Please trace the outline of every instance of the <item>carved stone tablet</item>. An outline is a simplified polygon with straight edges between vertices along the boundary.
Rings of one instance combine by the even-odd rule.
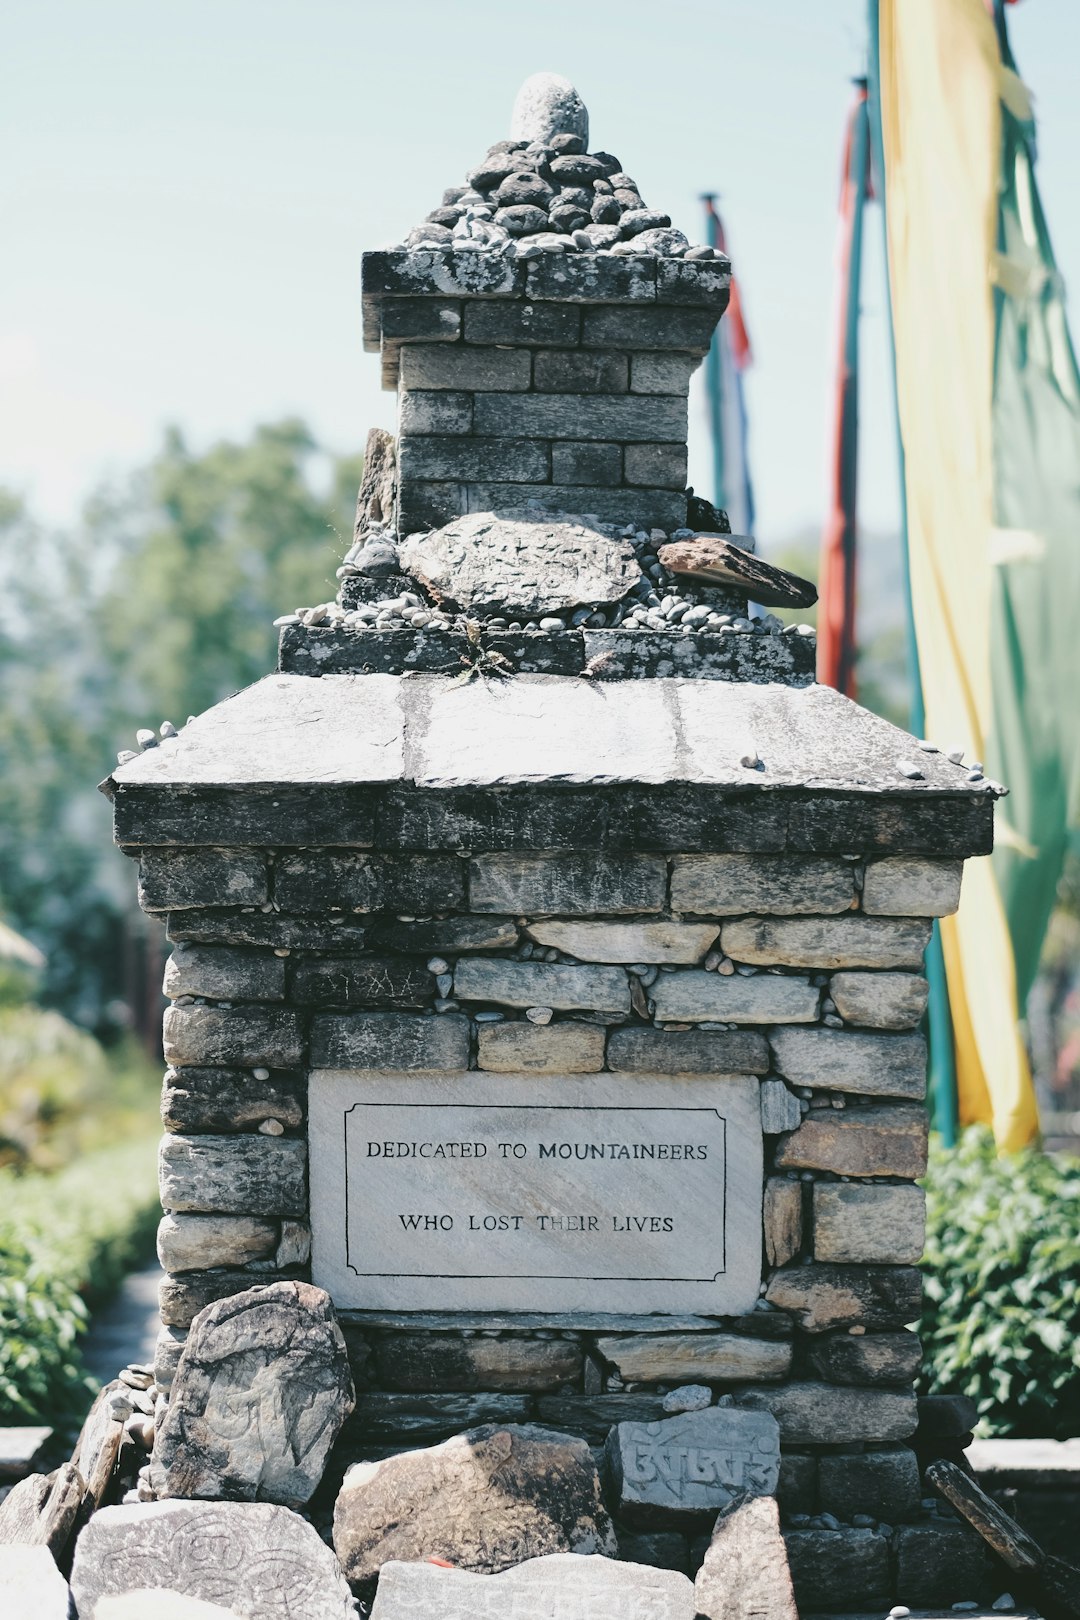
[[[762,1142],[757,1080],[745,1076],[551,1075],[468,1072],[414,1078],[359,1071],[315,1070],[310,1077],[309,1104],[313,1276],[340,1308],[713,1313],[734,1316],[754,1307],[760,1278]]]
[[[529,1560],[499,1575],[484,1575],[420,1563],[390,1562],[382,1567],[371,1620],[412,1620],[418,1615],[438,1616],[440,1620],[540,1620],[550,1620],[553,1615],[619,1616],[619,1620],[693,1620],[695,1612],[694,1589],[687,1577],[678,1571],[616,1561],[601,1556],[564,1553]]]
[[[287,1508],[267,1504],[166,1502],[104,1508],[92,1516],[77,1543],[71,1582],[79,1615],[92,1616],[100,1597],[134,1591],[163,1588],[220,1605],[246,1620],[269,1620],[287,1616],[289,1620],[355,1620],[356,1609],[336,1558],[311,1525]]]
[[[620,1513],[631,1523],[646,1524],[718,1513],[738,1494],[774,1495],[779,1475],[780,1451],[779,1427],[776,1421],[761,1423],[768,1414],[716,1407],[652,1423],[620,1423],[610,1431],[605,1451],[605,1463],[618,1499]]]

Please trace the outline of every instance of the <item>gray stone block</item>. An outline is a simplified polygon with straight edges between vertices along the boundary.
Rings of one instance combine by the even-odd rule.
[[[472,432],[473,394],[465,391],[409,389],[401,394],[399,413],[399,431],[402,436],[430,434],[466,434]]]
[[[813,1189],[813,1243],[815,1259],[848,1264],[877,1263],[916,1264],[921,1260],[925,1241],[925,1193],[919,1186],[874,1186],[817,1182]]]
[[[289,1128],[298,1128],[304,1121],[306,1105],[306,1080],[303,1075],[273,1070],[265,1079],[257,1079],[251,1071],[230,1068],[189,1066],[165,1072],[161,1097],[161,1118],[167,1130],[176,1132],[214,1133],[233,1130],[253,1130],[270,1118]]]
[[[776,1497],[779,1508],[786,1517],[799,1513],[814,1514],[817,1503],[817,1477],[818,1459],[816,1455],[786,1450],[782,1455]]]
[[[528,264],[526,291],[529,298],[544,300],[568,300],[584,303],[654,303],[656,295],[657,259],[651,255],[546,255]]]
[[[197,1136],[165,1135],[159,1148],[159,1181],[162,1206],[168,1212],[234,1214],[270,1218],[307,1216],[307,1144],[301,1138],[238,1134],[229,1136]]]
[[[654,487],[664,487],[681,490],[685,488],[687,476],[687,449],[684,443],[627,444],[624,454],[624,477],[627,484]]]
[[[472,481],[494,478],[509,482],[530,482],[547,480],[550,473],[550,456],[547,444],[533,439],[458,437],[438,435],[410,436],[400,439],[399,466],[402,480],[423,479]]]
[[[613,1366],[625,1382],[678,1384],[696,1382],[770,1381],[785,1377],[791,1369],[793,1353],[791,1342],[755,1338],[733,1333],[658,1333],[599,1337],[595,1344],[600,1355]]]
[[[412,297],[406,298],[383,298],[380,308],[382,342],[419,341],[454,341],[462,334],[462,307],[461,302]]]
[[[595,679],[606,681],[689,678],[699,681],[774,683],[794,686],[810,684],[814,677],[814,645],[808,638],[732,633],[727,634],[615,629],[584,631],[585,654]],[[685,521],[685,495],[669,492],[668,499],[682,506],[681,522]]]
[[[313,912],[330,907],[357,912],[383,910],[422,913],[463,908],[464,867],[453,855],[374,856],[322,850],[285,855],[278,859],[275,876],[275,899],[283,909]]]
[[[768,1413],[713,1407],[651,1423],[622,1422],[610,1431],[605,1448],[605,1466],[618,1514],[632,1525],[693,1523],[714,1516],[739,1494],[772,1495],[776,1489],[780,1458],[779,1432],[775,1421]]]
[[[258,1270],[224,1268],[203,1272],[190,1272],[175,1276],[165,1275],[159,1286],[159,1307],[161,1319],[166,1328],[188,1329],[197,1314],[209,1304],[245,1291],[254,1286],[263,1286],[274,1281],[298,1280],[296,1274],[265,1270],[261,1264]]]
[[[504,509],[525,500],[539,500],[551,511],[592,514],[605,521],[635,524],[672,530],[686,523],[686,498],[683,492],[606,487],[589,485],[482,483],[465,486],[464,504],[471,513]],[[447,523],[461,508],[448,500],[439,517],[429,520],[435,524]]]
[[[622,451],[620,445],[600,442],[583,442],[566,441],[553,443],[551,447],[552,480],[561,484],[611,486],[619,486],[622,478]]]
[[[525,266],[501,255],[466,250],[440,251],[409,249],[393,249],[366,253],[362,257],[362,290],[365,296],[381,301],[385,295],[450,297],[521,296],[525,286]]]
[[[804,1332],[814,1333],[860,1325],[868,1329],[903,1327],[919,1315],[922,1297],[921,1273],[911,1266],[868,1266],[848,1267],[816,1263],[784,1267],[769,1278],[765,1299],[778,1309],[793,1314]]]
[[[485,916],[450,916],[441,918],[433,917],[423,922],[378,921],[371,931],[372,943],[378,947],[398,952],[429,955],[448,952],[511,949],[517,945],[519,937],[518,925],[509,917]]]
[[[531,353],[526,349],[487,347],[474,345],[404,344],[401,350],[400,375],[402,389],[445,389],[475,391],[527,390],[531,380]]]
[[[922,1493],[919,1468],[915,1452],[905,1446],[894,1449],[874,1449],[857,1454],[827,1453],[819,1459],[819,1511],[832,1513],[840,1519],[850,1521],[854,1514],[861,1513],[892,1523],[912,1517],[918,1512]]]
[[[753,964],[774,964],[811,968],[844,968],[849,967],[918,968],[930,936],[930,922],[918,920],[890,921],[884,918],[849,915],[839,918],[743,918],[723,924],[722,943],[724,951],[738,961]]]
[[[861,1095],[919,1100],[925,1095],[927,1054],[925,1038],[918,1034],[877,1034],[831,1029],[799,1030],[784,1028],[772,1031],[770,1042],[776,1069],[793,1084]]]
[[[366,928],[338,913],[322,917],[293,917],[280,913],[209,908],[170,913],[166,922],[166,936],[171,943],[219,944],[261,946],[288,950],[363,949]]]
[[[398,674],[411,672],[458,673],[469,643],[464,632],[430,628],[389,630],[347,627],[310,627],[299,623],[280,627],[278,669],[284,673],[318,677],[345,673]]]
[[[694,1590],[687,1576],[679,1571],[603,1557],[556,1553],[528,1559],[497,1575],[476,1574],[460,1568],[442,1569],[420,1562],[388,1562],[382,1566],[371,1620],[412,1620],[417,1614],[439,1616],[441,1620],[472,1620],[479,1614],[507,1614],[518,1620],[549,1620],[553,1616],[618,1615],[620,1620],[693,1620],[695,1606]]]
[[[907,1329],[854,1336],[847,1333],[830,1334],[814,1341],[809,1352],[810,1364],[823,1379],[834,1384],[911,1384],[920,1371],[921,1345],[917,1335]]]
[[[236,1008],[196,1005],[168,1007],[163,1017],[163,1046],[166,1063],[177,1066],[193,1065],[201,1067],[262,1066],[274,1069],[291,1069],[300,1066],[304,1053],[303,1037],[298,1015],[290,1009],[249,1006]]]
[[[776,1387],[763,1386],[741,1391],[736,1398],[741,1408],[771,1412],[779,1423],[781,1440],[793,1444],[845,1444],[864,1441],[902,1440],[913,1434],[918,1424],[914,1390],[872,1388],[864,1389],[848,1385],[836,1387],[813,1381],[795,1382]]]
[[[533,357],[533,386],[536,391],[547,394],[625,394],[628,386],[629,362],[627,354],[614,351],[590,351],[540,350]]]
[[[897,1176],[912,1180],[926,1172],[929,1121],[924,1107],[896,1105],[879,1107],[850,1109],[840,1112],[829,1110],[811,1110],[797,1130],[777,1145],[776,1168],[820,1170],[851,1176]]]
[[[891,1577],[888,1539],[877,1531],[844,1527],[838,1530],[812,1528],[787,1530],[784,1537],[799,1614],[827,1613],[885,1606],[891,1601],[893,1588]]]
[[[597,1025],[569,1020],[541,1027],[528,1021],[481,1025],[478,1030],[478,1067],[486,1071],[509,1073],[529,1072],[549,1074],[570,1074],[596,1072],[604,1067],[605,1031]]]
[[[166,962],[162,993],[173,999],[187,995],[220,1000],[281,1001],[285,993],[285,961],[271,954],[223,946],[179,945]]]
[[[989,1601],[999,1593],[1005,1582],[987,1547],[976,1532],[968,1524],[935,1518],[926,1524],[899,1526],[893,1539],[896,1589],[906,1604],[922,1606],[945,1604],[952,1605],[959,1601]]]
[[[760,1091],[761,1117],[763,1134],[776,1136],[798,1128],[802,1117],[799,1099],[782,1080],[767,1079],[762,1081]]]
[[[428,527],[440,527],[468,508],[468,485],[449,481],[420,480],[413,477],[399,487],[397,530],[400,537]]]
[[[399,1444],[426,1443],[443,1440],[464,1430],[488,1423],[508,1424],[526,1422],[533,1411],[530,1396],[501,1393],[469,1393],[441,1394],[362,1391],[358,1396],[356,1409],[346,1428],[345,1437],[347,1441],[360,1440],[367,1447],[372,1441],[393,1441]]]
[[[590,965],[567,965],[467,957],[458,963],[454,976],[454,993],[460,1000],[490,1002],[521,1009],[539,1005],[567,1011],[582,1009],[604,1012],[629,1013],[631,1006],[627,974],[622,968]]]
[[[140,854],[138,900],[145,911],[176,910],[192,907],[258,905],[269,899],[266,857],[260,852],[242,849],[208,848],[188,849],[144,848]]]
[[[820,915],[850,910],[855,898],[852,864],[838,859],[729,853],[725,854],[676,855],[672,862],[671,903],[673,911],[721,916],[749,913],[809,914]]]
[[[14,1543],[7,1545],[0,1544],[0,1594],[11,1620],[33,1616],[35,1620],[67,1620],[71,1612],[69,1588],[48,1546]]]
[[[719,932],[719,926],[711,923],[684,923],[673,921],[606,922],[549,920],[530,924],[527,931],[530,939],[544,946],[553,947],[586,962],[637,964],[696,964],[703,959]]]
[[[291,973],[291,997],[300,1005],[328,1005],[344,1007],[422,1008],[430,1004],[435,996],[435,980],[423,965],[389,957],[339,957],[305,958],[297,962]]]
[[[626,1422],[650,1424],[663,1419],[663,1396],[636,1392],[632,1394],[618,1393],[593,1395],[570,1393],[540,1396],[537,1401],[537,1412],[540,1420],[558,1430],[579,1435],[594,1444],[603,1443],[614,1425]]]
[[[848,1023],[877,1028],[901,1030],[916,1027],[925,1012],[928,999],[928,984],[926,978],[913,974],[890,972],[855,972],[838,972],[831,977],[829,992],[839,1015]]]
[[[727,308],[730,292],[731,270],[730,262],[725,258],[708,261],[697,261],[681,258],[660,257],[657,262],[657,302],[663,304],[686,304],[710,308],[716,318]]]
[[[584,347],[621,348],[640,350],[679,350],[702,356],[707,351],[718,317],[715,310],[706,308],[663,306],[651,307],[604,307],[584,310],[582,340]]]
[[[581,1382],[584,1355],[579,1342],[563,1339],[547,1339],[476,1337],[465,1339],[455,1335],[423,1333],[383,1333],[373,1337],[372,1350],[378,1383],[387,1390],[441,1392],[545,1392]]]
[[[580,310],[570,304],[545,303],[529,300],[521,302],[487,300],[466,303],[464,319],[464,335],[466,343],[498,345],[548,345],[571,346],[578,344],[581,323]]]
[[[659,352],[637,351],[630,356],[630,392],[637,394],[662,394],[675,395],[688,393],[691,376],[700,363],[700,358],[680,352]]]
[[[174,1273],[226,1266],[244,1266],[254,1261],[272,1258],[276,1252],[279,1236],[278,1222],[247,1215],[168,1213],[161,1219],[157,1235],[157,1255],[163,1270]]]
[[[797,1257],[802,1244],[802,1187],[800,1182],[783,1177],[769,1177],[765,1184],[763,1207],[763,1221],[766,1256],[769,1266],[775,1269],[784,1266]]]
[[[820,994],[805,977],[765,974],[748,977],[739,975],[725,976],[701,970],[688,970],[662,975],[651,988],[659,1021],[686,1022],[713,1021],[756,1024],[815,1021],[818,1015]]]
[[[957,860],[937,861],[910,856],[896,856],[868,863],[865,871],[862,900],[863,910],[869,914],[899,916],[942,916],[955,912],[959,905],[963,862]]]
[[[311,1061],[313,1068],[351,1068],[390,1072],[435,1072],[468,1068],[469,1026],[466,1018],[450,1014],[431,1016],[376,1012],[347,1014],[316,1014],[311,1032]]]
[[[474,408],[474,427],[477,434],[494,436],[630,442],[684,441],[687,429],[687,410],[685,398],[665,396],[637,396],[606,394],[586,397],[573,392],[557,394],[478,394]]]
[[[615,1071],[668,1073],[741,1073],[764,1074],[768,1067],[767,1045],[763,1036],[751,1030],[723,1031],[664,1031],[634,1027],[611,1031],[608,1041],[608,1067]]]
[[[609,855],[586,853],[561,853],[553,855],[520,855],[510,853],[478,855],[469,862],[469,904],[472,911],[581,916],[662,911],[666,903],[667,867],[661,856],[639,854]]]

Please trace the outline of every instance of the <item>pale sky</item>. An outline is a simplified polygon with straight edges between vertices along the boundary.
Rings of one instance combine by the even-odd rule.
[[[540,68],[571,77],[591,110],[591,147],[615,152],[652,205],[700,240],[700,191],[719,191],[756,357],[749,384],[753,468],[763,544],[822,519],[832,355],[833,255],[840,147],[852,76],[863,68],[865,0],[621,0],[618,5],[549,0],[541,7],[457,0],[8,0],[0,75],[0,174],[4,245],[0,260],[0,480],[25,492],[40,514],[64,522],[100,478],[120,474],[154,452],[166,423],[177,422],[196,446],[249,432],[256,422],[295,412],[335,451],[359,449],[370,425],[393,426],[393,396],[380,392],[378,359],[361,352],[359,273],[361,251],[400,237],[506,132],[519,81]],[[1041,140],[1040,182],[1065,283],[1080,285],[1080,228],[1074,171],[1080,152],[1080,9],[1073,0],[1029,0],[1009,11],[1019,68],[1035,93]],[[862,512],[868,527],[893,527],[896,505],[893,434],[883,363],[880,222],[873,212],[864,294],[867,353]],[[700,401],[691,446],[691,483],[711,494]]]

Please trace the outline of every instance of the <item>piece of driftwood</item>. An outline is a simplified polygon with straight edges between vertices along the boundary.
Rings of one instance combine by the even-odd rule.
[[[1009,1568],[1028,1582],[1050,1620],[1080,1620],[1080,1570],[1065,1560],[1047,1555],[1034,1539],[970,1477],[953,1463],[941,1459],[927,1467],[925,1477],[965,1519]]]
[[[661,563],[674,574],[744,591],[754,600],[764,605],[808,608],[816,602],[818,593],[813,583],[764,561],[720,535],[700,535],[691,540],[673,541],[659,547],[657,554]]]
[[[383,524],[394,525],[396,518],[397,474],[396,439],[382,428],[372,428],[366,440],[362,478],[357,499],[353,538],[358,539],[373,525]]]

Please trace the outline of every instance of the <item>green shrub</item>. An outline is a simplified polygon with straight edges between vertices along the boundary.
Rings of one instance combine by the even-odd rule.
[[[1080,1433],[1080,1163],[1033,1149],[998,1157],[990,1132],[976,1127],[965,1132],[955,1150],[933,1146],[926,1184],[928,1225],[925,1258],[925,1301],[921,1324],[925,1389],[967,1394],[977,1403],[983,1434],[1062,1438]]]
[[[81,1362],[77,1341],[86,1326],[88,1315],[148,1253],[159,1214],[153,1138],[142,1138],[102,1150],[53,1175],[0,1172],[0,1424],[46,1421],[55,1425],[82,1415],[92,1388]]]

